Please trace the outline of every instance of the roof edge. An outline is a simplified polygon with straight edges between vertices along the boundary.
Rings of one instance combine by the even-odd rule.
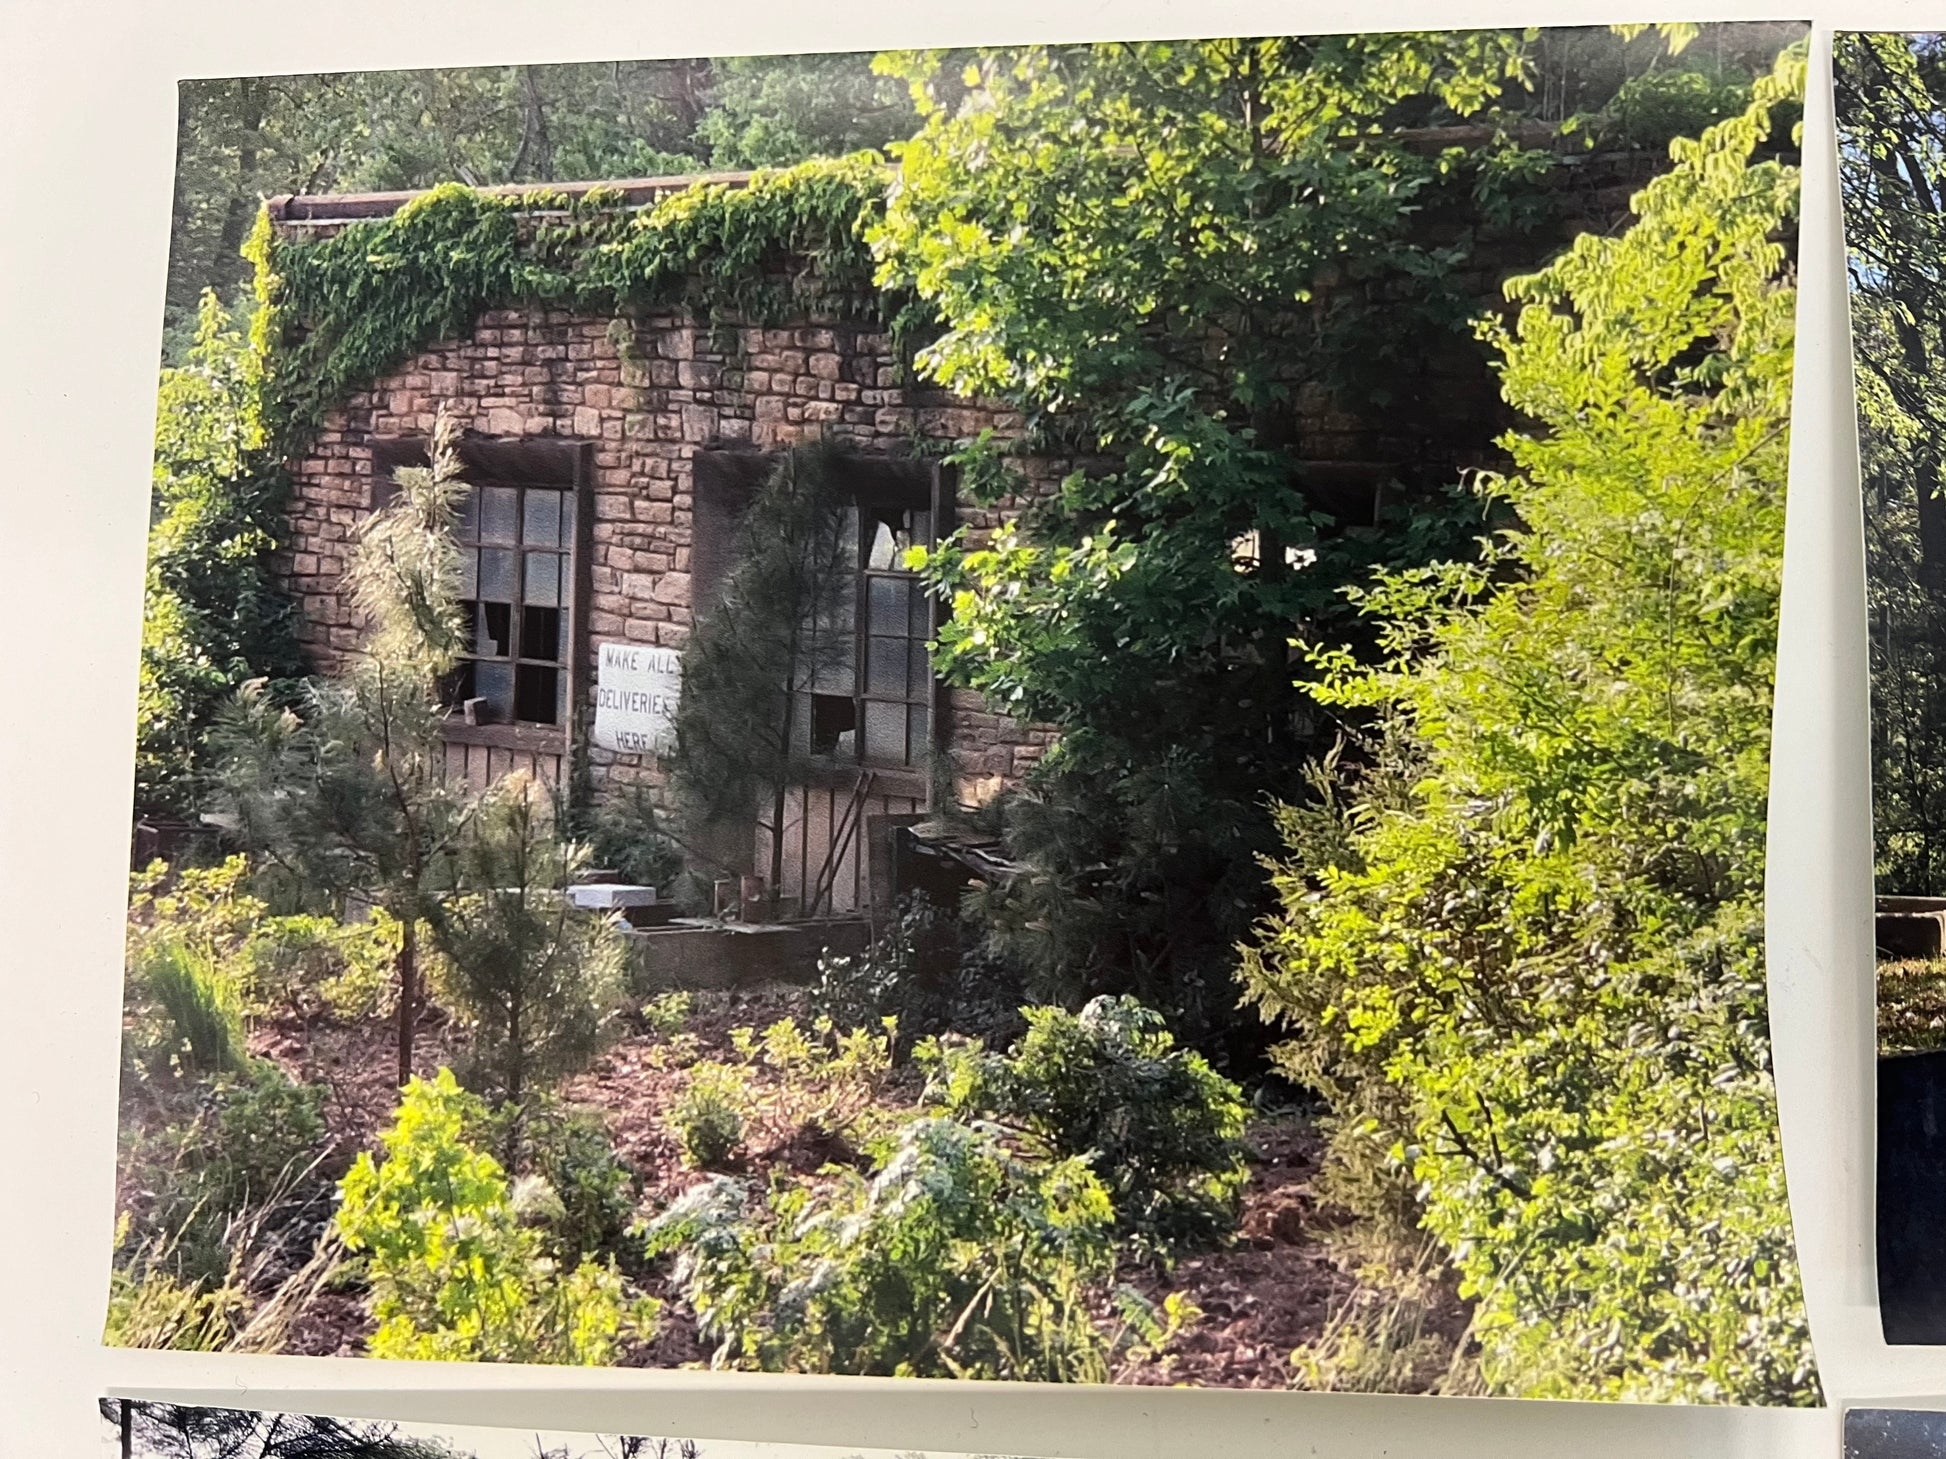
[[[596,191],[618,193],[623,207],[645,207],[664,197],[701,184],[741,189],[756,175],[751,171],[722,171],[631,179],[497,185],[473,189],[486,196],[519,197],[539,194],[562,195],[574,200]],[[285,194],[267,199],[266,206],[273,223],[286,226],[325,225],[387,217],[433,189],[426,189],[348,194]]]

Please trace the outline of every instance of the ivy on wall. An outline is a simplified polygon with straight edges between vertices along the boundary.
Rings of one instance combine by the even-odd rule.
[[[911,297],[877,290],[866,232],[882,215],[887,172],[879,154],[868,152],[759,173],[745,186],[701,182],[630,212],[613,189],[596,189],[578,197],[547,191],[489,195],[454,183],[432,189],[387,218],[355,222],[326,238],[302,242],[278,236],[265,210],[245,250],[256,266],[256,342],[264,361],[264,414],[274,448],[282,458],[300,454],[329,408],[430,344],[462,334],[486,310],[522,303],[551,304],[584,314],[676,309],[705,320],[721,318],[763,324],[818,315],[881,323],[903,337],[920,321]]]

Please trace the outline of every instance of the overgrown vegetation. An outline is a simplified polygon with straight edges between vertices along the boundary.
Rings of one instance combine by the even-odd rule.
[[[1505,32],[1117,45],[730,65],[689,138],[778,159],[821,138],[891,145],[620,209],[613,196],[491,195],[447,182],[388,217],[297,243],[258,223],[249,343],[211,309],[166,424],[177,536],[158,531],[143,792],[157,806],[215,810],[247,855],[139,874],[131,902],[121,1231],[109,1334],[136,1345],[276,1350],[297,1339],[393,1356],[1083,1381],[1286,1381],[1321,1388],[1756,1402],[1815,1401],[1769,1088],[1758,902],[1790,369],[1795,171],[1784,157],[1803,61],[1753,76],[1748,54],[1677,25],[1634,39],[1579,33],[1571,65],[1548,38]],[[224,602],[251,602],[276,539],[277,462],[306,446],[323,411],[490,307],[541,302],[618,321],[665,309],[724,326],[846,318],[892,329],[927,382],[1017,409],[1023,438],[953,443],[963,494],[1016,519],[908,559],[952,605],[935,658],[954,683],[1059,733],[1040,770],[978,814],[935,803],[938,830],[1000,838],[992,878],[958,903],[883,904],[863,952],[824,951],[809,989],[624,990],[622,930],[568,896],[594,863],[670,892],[683,872],[761,872],[752,822],[780,849],[811,742],[801,704],[850,624],[855,525],[829,448],[785,450],[742,518],[736,556],[687,642],[676,751],[636,795],[591,807],[587,766],[561,796],[518,774],[485,791],[448,777],[439,728],[462,635],[453,527],[464,492],[451,419],[362,531],[350,578],[370,631],[339,677],[297,684],[275,641],[225,640]],[[1631,157],[1678,139],[1627,228],[1551,243],[1575,135]],[[513,170],[546,178],[570,155],[669,162],[657,123],[620,139],[591,120],[575,134],[525,127]],[[1481,279],[1507,247],[1548,262],[1479,321]],[[1397,465],[1350,472],[1329,463],[1378,422]],[[1052,493],[1017,499],[1025,457],[1066,462]]]
[[[1371,1181],[1410,1184],[1400,1202],[1444,1243],[1474,1301],[1483,1372],[1495,1392],[1802,1403],[1816,1394],[1782,1178],[1765,1022],[1761,897],[1770,690],[1782,538],[1794,293],[1780,234],[1796,208],[1795,171],[1752,159],[1777,101],[1796,94],[1804,63],[1793,57],[1762,82],[1750,111],[1674,148],[1676,167],[1637,197],[1638,222],[1617,239],[1585,237],[1545,271],[1508,285],[1521,310],[1511,326],[1490,325],[1506,395],[1535,425],[1504,441],[1515,469],[1480,482],[1523,523],[1491,545],[1484,565],[1380,575],[1354,599],[1382,628],[1388,661],[1366,668],[1341,650],[1316,649],[1330,701],[1383,713],[1364,765],[1321,805],[1280,813],[1290,857],[1276,877],[1281,906],[1245,957],[1249,996],[1290,1035],[1279,1056],[1292,1076],[1330,1098],[1336,1158]]]

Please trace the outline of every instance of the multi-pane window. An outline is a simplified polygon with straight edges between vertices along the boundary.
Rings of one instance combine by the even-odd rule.
[[[907,548],[933,542],[933,516],[927,508],[881,500],[862,500],[847,511],[847,575],[843,607],[821,630],[816,662],[798,699],[797,714],[812,754],[838,761],[890,768],[923,767],[931,739],[935,685],[925,645],[933,632],[932,603],[915,574],[903,566]]]
[[[568,665],[576,502],[572,488],[484,481],[468,487],[455,536],[461,557],[461,609],[467,629],[467,650],[453,677],[451,700],[456,709],[474,701],[471,715],[481,722],[564,726],[567,721]]]

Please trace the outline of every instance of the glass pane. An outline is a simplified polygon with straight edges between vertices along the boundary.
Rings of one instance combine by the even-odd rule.
[[[932,545],[931,511],[916,511],[911,514],[912,528],[912,541],[916,544],[928,546]]]
[[[560,603],[559,580],[559,564],[561,560],[555,553],[525,553],[525,582],[523,602],[552,607]]]
[[[576,498],[572,491],[558,492],[560,513],[560,541],[563,546],[571,546],[574,540],[576,513]]]
[[[910,610],[908,631],[914,638],[925,639],[932,637],[931,612],[932,600],[928,594],[915,583],[910,594]]]
[[[906,631],[909,615],[908,604],[912,586],[909,580],[876,576],[868,579],[868,596],[869,630],[874,633],[903,635]]]
[[[906,763],[905,742],[907,707],[901,703],[882,703],[867,700],[864,707],[865,759],[876,764],[900,765]]]
[[[517,597],[516,569],[516,555],[513,551],[501,549],[481,550],[478,593],[480,597],[511,602]]]
[[[799,677],[800,681],[821,693],[849,696],[855,692],[855,639],[847,632],[839,633],[826,631],[815,635],[809,644]]]
[[[524,659],[552,660],[558,662],[564,659],[562,636],[564,614],[556,608],[530,606],[523,606],[521,620],[520,657]]]
[[[525,494],[523,514],[522,539],[525,545],[548,547],[560,545],[560,499],[563,493],[530,487]]]
[[[464,648],[467,653],[475,652],[477,641],[479,605],[473,601],[461,601],[458,605],[459,615],[461,620]]]
[[[463,540],[477,540],[478,528],[479,506],[477,489],[469,486],[463,492],[460,501],[456,531],[459,538]]]
[[[458,596],[463,599],[470,599],[477,596],[478,569],[478,552],[470,548],[461,548],[459,552],[460,566],[460,584]]]
[[[477,653],[483,657],[508,657],[511,652],[511,604],[486,602],[479,605],[479,614],[474,640]]]
[[[923,706],[914,705],[908,708],[908,739],[911,760],[916,763],[923,759],[929,743],[930,710]]]
[[[898,565],[899,545],[891,528],[882,519],[873,523],[871,543],[867,561],[867,568],[881,570],[889,569]]]
[[[511,718],[513,705],[513,668],[511,664],[482,662],[475,665],[474,682],[475,695],[489,702],[490,712],[485,718],[491,722],[503,722]]]
[[[480,537],[483,542],[512,544],[517,540],[517,492],[514,488],[500,487],[487,487],[482,490],[482,504]]]
[[[916,639],[909,642],[908,677],[908,697],[916,701],[930,699],[932,680],[928,655],[924,639]]]
[[[906,692],[907,666],[906,640],[874,637],[869,640],[869,658],[866,693],[903,699]]]
[[[553,667],[523,664],[515,668],[514,713],[518,720],[531,723],[554,724],[558,722],[561,671]]]

